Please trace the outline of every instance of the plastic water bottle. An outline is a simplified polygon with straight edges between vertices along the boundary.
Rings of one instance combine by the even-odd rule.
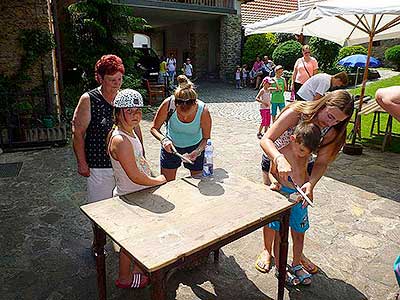
[[[203,172],[203,176],[211,176],[213,173],[213,148],[212,143],[210,139],[208,139],[207,144],[205,148],[204,157]]]

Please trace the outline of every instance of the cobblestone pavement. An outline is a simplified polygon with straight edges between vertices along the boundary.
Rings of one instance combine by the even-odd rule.
[[[23,167],[18,177],[0,179],[1,198],[0,203],[0,270],[0,299],[10,300],[15,299],[96,299],[96,275],[94,261],[89,250],[92,237],[90,222],[79,210],[79,206],[85,203],[85,180],[77,175],[75,161],[71,147],[66,147],[37,151],[0,154],[0,163],[23,161]],[[305,253],[320,266],[321,271],[313,277],[312,287],[287,288],[285,299],[326,300],[336,299],[355,300],[367,299],[374,300],[392,299],[397,288],[392,268],[395,257],[400,254],[400,186],[399,175],[400,155],[365,149],[363,156],[354,157],[340,154],[316,188],[315,195],[316,206],[310,210],[311,227],[306,236]],[[254,262],[262,246],[261,231],[259,230],[223,248],[219,266],[215,266],[210,259],[208,263],[194,270],[176,272],[168,282],[168,299],[187,300],[197,299],[208,300],[217,299],[262,300],[275,298],[277,282],[273,274],[262,274],[254,269]],[[237,90],[231,85],[198,82],[200,96],[211,109],[213,121],[212,135],[216,151],[215,166],[243,176],[255,182],[261,183],[261,172],[259,166],[261,153],[256,136],[258,113],[257,106],[254,102],[255,91],[250,89]],[[112,250],[109,242],[107,246],[107,286],[109,299],[150,299],[149,289],[141,291],[125,291],[115,288],[113,282],[117,273],[117,256]],[[153,165],[158,168],[159,145],[148,133],[151,116],[146,116],[142,122],[147,156]],[[177,176],[188,175],[182,168]]]

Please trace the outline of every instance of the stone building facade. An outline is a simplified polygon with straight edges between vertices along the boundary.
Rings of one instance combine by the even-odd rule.
[[[237,65],[241,65],[241,52],[242,40],[241,19],[241,15],[229,15],[221,18],[220,23],[220,37],[221,35],[220,44],[220,58],[221,56],[219,75],[220,73],[220,78],[223,78],[229,81],[234,81],[234,73]]]
[[[21,60],[24,54],[21,42],[21,35],[23,30],[34,29],[49,31],[49,9],[47,0],[29,0],[19,1],[3,0],[0,5],[0,9],[2,13],[0,20],[0,74],[9,77],[13,77],[17,72],[21,65]],[[25,81],[24,88],[29,90],[42,84],[42,64],[46,76],[52,76],[52,55],[49,53],[37,61],[28,71],[29,79]]]

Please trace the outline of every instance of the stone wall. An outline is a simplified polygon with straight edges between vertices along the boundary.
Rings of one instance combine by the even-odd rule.
[[[372,47],[372,56],[379,59],[382,63],[384,67],[395,67],[395,65],[385,59],[385,51],[389,48],[396,45],[400,45],[400,39],[389,39],[391,40],[387,40],[377,41],[378,45]],[[368,48],[368,44],[363,45],[367,48]]]
[[[21,64],[21,58],[23,54],[23,50],[20,41],[21,31],[25,29],[34,29],[49,30],[48,9],[46,0],[28,0],[20,1],[2,0],[0,6],[2,16],[0,19],[0,73],[9,77],[15,75]],[[24,86],[28,90],[42,83],[41,64],[43,63],[46,75],[52,75],[52,67],[51,54],[48,54],[33,66],[29,70],[28,74],[30,78]]]
[[[219,73],[221,79],[225,81],[234,81],[234,74],[236,65],[240,64],[241,46],[242,35],[241,30],[241,15],[228,15],[221,18],[220,27],[220,52]]]

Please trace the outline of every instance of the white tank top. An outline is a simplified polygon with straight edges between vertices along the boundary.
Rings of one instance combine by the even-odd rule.
[[[141,190],[148,187],[133,182],[128,176],[122,167],[119,161],[115,160],[110,153],[110,157],[116,184],[116,185],[113,191],[113,196],[118,196]],[[150,168],[148,164],[143,155],[143,149],[141,143],[133,131],[134,137],[131,136],[118,129],[114,129],[114,130],[111,136],[110,143],[114,136],[121,135],[127,137],[132,145],[133,150],[137,167],[142,172],[150,176],[151,174]]]

